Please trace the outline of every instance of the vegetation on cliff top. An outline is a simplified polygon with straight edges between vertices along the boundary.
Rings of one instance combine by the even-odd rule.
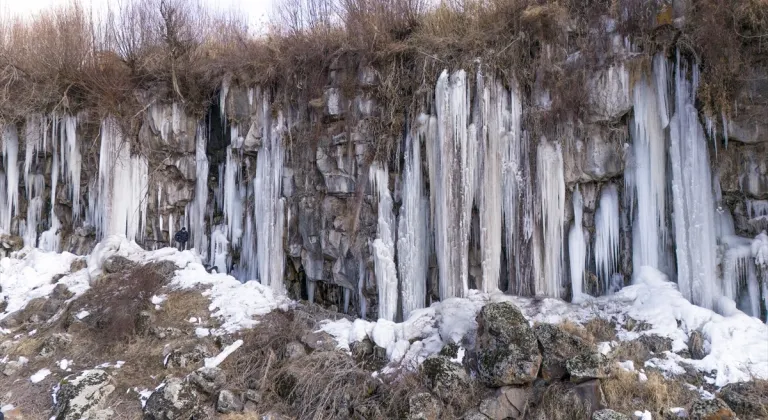
[[[631,0],[444,0],[436,5],[426,0],[281,0],[266,35],[250,35],[247,23],[232,15],[215,13],[197,4],[176,0],[132,0],[96,18],[76,0],[68,5],[25,19],[6,19],[0,22],[0,118],[15,122],[32,112],[96,110],[117,116],[127,127],[134,126],[147,105],[147,96],[180,102],[191,112],[202,116],[226,76],[243,85],[259,84],[273,91],[275,100],[307,106],[322,95],[323,89],[332,83],[344,88],[356,88],[359,69],[372,66],[380,77],[371,93],[387,111],[372,124],[377,136],[401,133],[406,109],[416,111],[429,104],[431,87],[442,69],[481,69],[509,81],[514,78],[526,93],[541,85],[552,91],[553,106],[548,113],[578,118],[586,93],[586,78],[592,69],[610,64],[610,37],[604,36],[609,27],[628,37],[646,57],[660,50],[670,54],[676,49],[700,62],[702,71],[700,100],[705,111],[729,113],[742,83],[767,74],[768,0],[692,0],[675,2]],[[331,82],[331,71],[341,75]]]

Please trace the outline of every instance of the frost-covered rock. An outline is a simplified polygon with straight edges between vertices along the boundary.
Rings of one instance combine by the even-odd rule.
[[[219,392],[219,393],[216,405],[217,412],[224,414],[239,412],[243,410],[243,403],[239,397],[235,395],[232,391],[227,390],[223,390]]]
[[[718,398],[716,398],[709,400],[697,400],[692,406],[688,417],[692,420],[718,420],[737,419],[736,415],[724,401]]]
[[[189,419],[200,411],[200,405],[199,398],[192,388],[191,384],[180,379],[171,377],[160,388],[151,394],[144,408],[144,412],[145,420],[185,420]]]
[[[623,63],[622,63],[594,73],[587,82],[588,102],[588,107],[589,119],[592,121],[614,121],[621,117],[632,109],[632,100],[630,92],[630,78],[628,70]]]
[[[409,411],[407,416],[407,420],[437,420],[441,419],[441,402],[430,393],[424,392],[413,395],[409,397]]]
[[[542,359],[536,337],[528,322],[519,309],[507,302],[489,304],[484,306],[477,317],[478,328],[476,345],[478,378],[482,382],[488,386],[495,387],[507,385],[527,384],[536,379]]]
[[[586,352],[569,359],[566,363],[566,368],[573,382],[580,382],[585,380],[606,378],[610,376],[611,370],[610,360],[603,354],[595,352]]]
[[[110,376],[103,370],[94,369],[85,371],[77,375],[72,375],[63,379],[55,395],[56,404],[54,405],[53,414],[56,420],[80,420],[86,418],[92,418],[101,410],[106,399],[115,389]]]
[[[632,419],[628,416],[619,412],[609,409],[605,409],[596,411],[592,414],[591,420],[630,420]]]
[[[105,272],[110,274],[124,272],[134,268],[137,264],[129,259],[119,255],[115,255],[105,260],[102,267]]]
[[[543,323],[535,326],[534,331],[542,350],[542,357],[541,374],[542,378],[549,380],[562,378],[567,374],[566,366],[566,362],[570,359],[580,354],[588,352],[590,348],[583,340],[567,332],[555,325]]]
[[[449,357],[436,355],[427,358],[421,366],[422,373],[427,379],[431,389],[440,397],[449,400],[452,393],[459,392],[467,387],[470,380],[463,366],[452,362]]]

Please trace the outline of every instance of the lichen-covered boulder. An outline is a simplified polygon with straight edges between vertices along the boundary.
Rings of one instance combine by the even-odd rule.
[[[541,375],[543,379],[550,380],[561,379],[567,374],[566,365],[566,361],[580,354],[586,353],[590,351],[590,346],[580,338],[565,331],[556,325],[548,324],[539,324],[534,327],[534,332],[542,350],[542,356]]]
[[[572,382],[580,382],[592,379],[597,379],[608,378],[611,373],[611,365],[609,359],[602,354],[594,352],[586,352],[572,358],[566,362],[566,368],[570,376]]]
[[[103,269],[106,273],[110,273],[110,274],[122,272],[129,270],[133,268],[138,264],[126,258],[121,256],[115,255],[105,260],[103,264]]]
[[[110,376],[103,370],[94,369],[85,371],[77,375],[70,375],[61,381],[55,395],[56,401],[52,415],[57,420],[78,420],[91,417],[103,409],[103,405],[106,399],[115,389]]]
[[[729,384],[723,387],[718,394],[718,397],[724,401],[739,417],[743,419],[764,418],[768,419],[768,381],[752,380],[754,381]]]
[[[441,419],[441,402],[430,393],[424,392],[413,395],[409,398],[409,411],[407,416],[407,420],[437,420]]]
[[[157,390],[151,394],[144,408],[144,420],[185,420],[189,419],[200,411],[200,405],[199,398],[189,383],[177,378],[171,377]]]
[[[212,395],[217,391],[223,387],[227,380],[226,373],[218,367],[204,367],[192,373],[188,376],[188,382],[196,386],[198,390],[208,395]]]
[[[542,359],[538,346],[538,342],[534,333],[528,322],[518,308],[507,302],[489,304],[484,306],[477,317],[478,327],[476,345],[478,379],[484,384],[491,387],[498,387],[508,385],[518,385],[530,383],[536,379]]]
[[[595,411],[592,415],[591,420],[632,420],[629,416],[613,410],[609,409],[602,409],[604,410]]]
[[[176,367],[181,368],[185,368],[202,363],[206,357],[211,357],[212,355],[211,351],[203,344],[188,344],[172,350],[165,355],[165,364],[166,368]]]
[[[717,398],[709,400],[697,400],[692,406],[688,417],[692,420],[720,420],[737,419],[736,415],[722,399]]]
[[[451,359],[445,356],[434,355],[427,358],[421,366],[422,374],[426,377],[430,387],[436,394],[442,398],[447,399],[455,392],[466,388],[469,383],[469,377],[464,369],[462,365],[452,362]]]

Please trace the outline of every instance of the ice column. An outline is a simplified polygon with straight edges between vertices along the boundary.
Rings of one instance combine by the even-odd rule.
[[[207,142],[207,134],[203,125],[199,124],[196,133],[196,147],[195,151],[196,171],[196,181],[194,201],[191,203],[192,207],[190,212],[192,220],[190,226],[194,247],[204,260],[206,259],[207,249],[208,247],[205,227],[206,225],[205,220],[208,196],[208,180],[209,164],[206,152]]]
[[[223,197],[223,211],[227,225],[228,238],[233,248],[239,248],[240,244],[240,240],[243,233],[242,222],[243,224],[243,203],[246,193],[245,186],[240,184],[242,184],[240,162],[240,156],[235,154],[236,153],[231,145],[226,148],[226,160],[224,172]]]
[[[148,185],[148,170],[146,158],[139,156],[131,156],[131,150],[130,143],[124,140],[118,124],[111,116],[102,121],[101,128],[101,141],[97,197],[91,204],[90,212],[93,216],[99,237],[102,238],[107,235],[125,235],[129,240],[142,239],[146,222],[147,202],[146,197]]]
[[[424,195],[424,189],[422,175],[421,150],[421,140],[426,137],[426,132],[429,128],[429,116],[421,114],[418,118],[415,129],[407,133],[405,149],[405,165],[403,169],[402,194],[402,206],[400,211],[397,248],[398,256],[398,265],[401,281],[403,319],[407,319],[411,311],[425,306],[427,289],[428,241],[428,220],[429,204]]]
[[[258,275],[260,282],[269,286],[277,293],[284,293],[285,289],[283,276],[285,259],[283,244],[285,208],[285,200],[282,196],[282,188],[284,157],[282,142],[282,135],[284,124],[282,112],[278,112],[275,119],[271,118],[272,112],[268,95],[264,95],[262,99],[261,115],[263,134],[263,144],[258,153],[256,173],[254,181],[254,217],[257,240],[256,244]]]
[[[482,74],[478,74],[478,89],[477,108],[475,114],[475,125],[478,137],[478,156],[477,169],[479,173],[479,184],[477,189],[479,214],[482,274],[482,282],[476,286],[483,292],[498,290],[501,265],[502,239],[503,163],[503,154],[508,148],[509,137],[504,126],[508,96],[501,85],[492,78],[486,79]]]
[[[371,165],[369,174],[371,185],[378,199],[378,228],[377,237],[372,244],[372,249],[379,299],[379,318],[394,321],[397,313],[398,295],[398,282],[395,261],[395,245],[394,241],[395,235],[395,219],[392,208],[393,203],[389,189],[389,175],[387,169],[375,163]]]
[[[535,291],[536,295],[552,297],[561,297],[561,283],[563,276],[563,243],[565,215],[565,189],[563,160],[561,146],[557,143],[552,143],[542,138],[537,151],[537,181],[541,203],[541,209],[543,241],[543,266],[542,275],[537,275]]]
[[[574,215],[573,227],[572,225],[568,239],[569,243],[570,273],[572,288],[572,299],[574,303],[581,301],[583,292],[583,281],[586,262],[586,242],[583,227],[583,199],[578,187],[574,190],[572,198]]]
[[[659,98],[659,93],[664,94],[666,85],[666,73],[656,75],[656,80],[641,79],[634,86],[634,115],[629,127],[632,140],[632,154],[634,165],[633,170],[626,172],[632,179],[627,179],[627,185],[634,186],[637,204],[634,221],[634,233],[633,266],[637,268],[647,265],[660,269],[660,255],[665,236],[665,217],[666,179],[665,175],[666,161],[664,128],[663,121],[666,117],[666,110],[660,108],[659,104],[666,103]]]
[[[18,135],[15,125],[9,124],[3,128],[2,141],[3,166],[5,173],[5,193],[2,198],[4,205],[0,210],[0,231],[10,233],[13,219],[18,211],[19,170],[18,165]]]
[[[611,283],[614,273],[618,272],[619,254],[619,234],[620,230],[619,209],[619,201],[618,192],[616,186],[612,184],[606,184],[602,189],[599,203],[595,215],[595,225],[594,260],[597,274],[605,292],[609,292]]]
[[[714,210],[715,206],[712,189],[707,146],[704,131],[698,119],[698,113],[694,105],[694,94],[696,87],[685,80],[685,70],[678,57],[675,82],[676,111],[670,122],[670,155],[672,171],[672,189],[673,195],[678,285],[682,294],[693,303],[710,309],[714,308],[716,297],[720,292],[717,281],[716,270],[717,259]],[[697,79],[697,68],[693,67],[694,80]]]
[[[469,268],[468,252],[476,163],[476,137],[469,135],[468,119],[469,115],[469,93],[465,71],[458,71],[450,75],[445,70],[439,77],[435,92],[435,103],[437,114],[435,122],[437,136],[427,143],[431,187],[434,191],[431,198],[434,217],[435,244],[440,280],[439,290],[441,299],[464,296],[468,290]]]

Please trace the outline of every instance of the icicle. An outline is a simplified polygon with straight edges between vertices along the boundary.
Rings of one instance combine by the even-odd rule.
[[[379,318],[394,321],[397,313],[398,293],[398,282],[395,261],[395,245],[394,241],[395,235],[395,220],[392,210],[393,204],[389,188],[389,175],[387,169],[382,167],[376,162],[370,166],[370,182],[378,200],[378,228],[377,237],[372,244],[372,251],[378,291],[379,295]]]
[[[598,207],[595,214],[595,233],[594,256],[595,266],[604,291],[607,293],[611,290],[611,285],[614,274],[618,272],[619,256],[619,234],[620,230],[619,223],[619,201],[618,192],[616,186],[612,184],[608,184],[603,187]]]
[[[491,292],[499,289],[499,280],[501,269],[502,238],[503,162],[502,152],[506,152],[509,147],[506,143],[509,139],[504,126],[504,113],[508,96],[501,86],[491,79],[486,82],[482,74],[478,74],[478,105],[475,114],[475,124],[478,136],[478,159],[477,163],[478,177],[477,199],[479,211],[482,276],[481,282],[476,286],[483,292]]]
[[[367,300],[364,293],[365,287],[365,282],[367,275],[367,271],[364,263],[362,259],[363,258],[359,258],[358,269],[358,299],[360,308],[360,316],[363,320],[367,318]]]
[[[192,223],[189,224],[195,250],[198,252],[203,260],[207,260],[207,246],[206,225],[205,220],[208,196],[208,180],[209,162],[206,154],[207,138],[206,132],[204,127],[201,123],[197,128],[196,135],[196,150],[195,154],[196,168],[196,178],[195,195],[191,210]]]
[[[5,173],[5,193],[4,198],[5,204],[0,211],[0,231],[11,233],[12,221],[16,216],[18,211],[19,201],[18,197],[19,185],[18,150],[18,135],[15,125],[8,124],[3,128],[2,141],[3,162]]]
[[[416,130],[409,132],[406,138],[405,155],[405,165],[403,169],[402,195],[402,206],[400,210],[397,247],[398,257],[398,265],[401,282],[403,319],[407,319],[412,310],[425,307],[427,291],[428,251],[428,202],[424,195],[424,189],[422,175],[421,150],[420,141],[425,137],[429,122],[429,115],[420,115],[416,124]]]
[[[572,199],[574,214],[574,220],[569,235],[568,242],[569,240],[570,275],[572,286],[572,299],[574,303],[580,302],[583,298],[583,281],[586,263],[586,242],[583,227],[583,200],[578,185],[573,193]]]
[[[504,218],[504,230],[506,238],[506,253],[509,270],[509,276],[514,276],[512,280],[513,284],[517,285],[526,277],[519,271],[521,266],[530,266],[529,262],[520,263],[516,261],[522,258],[521,253],[515,251],[524,246],[524,235],[520,228],[520,220],[523,212],[518,210],[522,210],[522,191],[527,187],[522,184],[523,180],[520,168],[522,156],[521,150],[522,144],[521,131],[522,106],[517,83],[513,82],[508,93],[501,83],[497,83],[496,89],[497,93],[496,107],[501,116],[498,129],[502,131],[501,137],[502,171],[502,206]],[[519,286],[511,292],[522,294]]]
[[[229,242],[227,238],[227,226],[223,224],[214,227],[211,232],[211,238],[210,263],[211,267],[216,267],[218,273],[229,273],[230,263],[229,250]]]
[[[62,169],[66,175],[69,197],[72,203],[72,212],[73,222],[79,221],[81,213],[80,204],[80,183],[82,162],[82,158],[78,145],[76,132],[77,126],[77,118],[67,114],[62,117],[63,127],[65,135],[61,142],[67,141],[65,145],[60,152],[63,157]]]
[[[130,144],[124,140],[116,121],[110,117],[102,121],[101,130],[101,142],[97,198],[90,203],[91,209],[89,213],[94,215],[98,236],[102,238],[107,235],[125,235],[129,240],[142,239],[146,223],[147,203],[146,196],[148,185],[148,170],[146,158],[139,156],[131,156]]]
[[[634,89],[634,114],[630,129],[632,140],[632,154],[634,161],[631,183],[635,188],[638,209],[635,213],[634,226],[636,234],[632,236],[636,244],[633,251],[633,265],[637,268],[647,265],[660,269],[660,257],[665,237],[665,214],[666,184],[665,171],[666,165],[665,140],[662,121],[664,115],[659,109],[659,104],[665,102],[657,97],[663,92],[666,85],[666,71],[655,74],[655,87],[649,80],[643,79],[637,82]],[[658,64],[657,69],[666,67]],[[625,182],[630,178],[625,178]]]
[[[233,248],[239,249],[242,234],[243,212],[243,200],[245,193],[245,189],[241,187],[240,162],[239,157],[234,154],[232,146],[228,146],[226,150],[226,160],[224,172],[223,197],[223,211],[228,228],[228,236],[230,243]]]
[[[435,92],[435,104],[437,112],[436,127],[436,138],[431,136],[427,144],[429,167],[431,186],[434,190],[432,201],[436,252],[440,277],[440,298],[461,297],[467,293],[469,284],[469,264],[468,253],[472,203],[473,203],[476,160],[476,138],[468,135],[469,95],[465,71],[458,71],[450,76],[445,70],[438,79]]]
[[[563,255],[564,245],[563,241],[565,216],[565,189],[563,159],[560,144],[552,143],[542,138],[537,151],[537,182],[541,199],[541,206],[543,242],[543,275],[538,276],[535,291],[536,295],[555,297],[561,297],[561,283],[563,276]]]
[[[262,146],[258,153],[256,173],[254,181],[254,216],[257,239],[256,244],[258,263],[258,277],[261,283],[269,286],[277,293],[286,293],[283,279],[285,258],[283,244],[284,232],[285,200],[282,196],[282,188],[284,157],[282,142],[284,123],[282,112],[277,113],[276,118],[272,119],[271,101],[267,94],[259,92],[262,96],[262,104],[260,117],[263,132],[262,139]]]
[[[714,308],[716,297],[719,293],[716,275],[716,243],[714,210],[715,204],[712,190],[708,151],[704,131],[698,119],[698,114],[693,102],[693,92],[697,76],[694,68],[694,86],[686,82],[683,69],[678,56],[675,83],[676,112],[671,121],[670,148],[671,167],[673,168],[672,179],[678,286],[682,294],[693,303],[710,309]]]

